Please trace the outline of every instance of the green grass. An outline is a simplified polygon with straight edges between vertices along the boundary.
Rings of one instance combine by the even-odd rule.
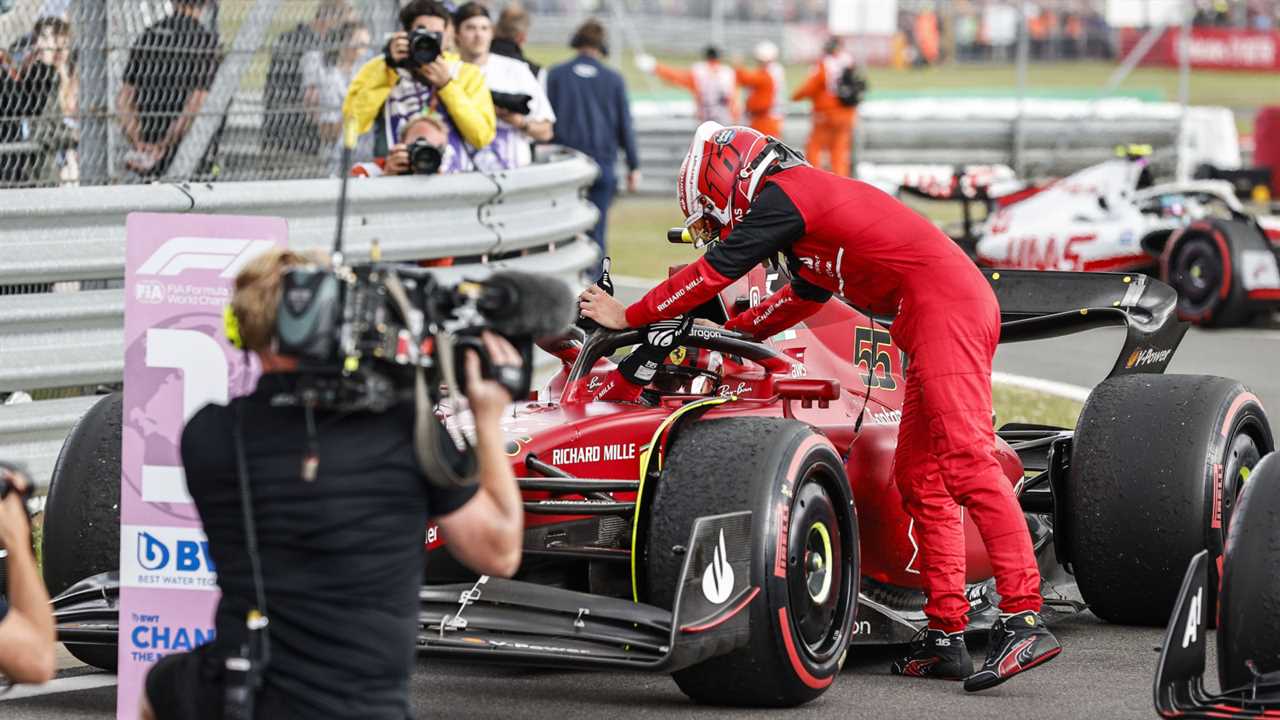
[[[1074,427],[1082,407],[1081,403],[1069,399],[1012,386],[997,384],[993,385],[993,399],[997,422],[997,427],[1011,422],[1036,423],[1070,428]]]
[[[613,272],[620,275],[658,279],[667,277],[669,265],[693,262],[701,253],[691,246],[671,244],[666,241],[666,229],[682,225],[683,220],[675,199],[632,196],[621,196],[610,209],[607,236]]]
[[[1014,64],[950,64],[924,69],[898,70],[888,68],[867,68],[870,99],[908,97],[919,95],[968,96],[1012,96],[1016,91],[1016,70]],[[1190,103],[1197,105],[1220,105],[1235,109],[1251,110],[1271,100],[1275,94],[1271,89],[1274,77],[1255,73],[1197,70],[1191,74]],[[1085,98],[1099,97],[1102,89],[1119,64],[1114,62],[1081,61],[1069,62],[1033,63],[1028,68],[1028,88],[1031,95]],[[1180,75],[1174,68],[1138,68],[1131,73],[1112,94],[1154,100],[1177,101]],[[634,98],[660,97],[681,98],[687,95],[684,90],[668,86],[635,70],[631,53],[611,58],[611,62],[623,75]],[[573,54],[568,47],[537,45],[526,48],[529,55],[539,62],[548,64],[565,61]],[[787,86],[791,89],[797,87],[811,70],[808,64],[786,65]],[[685,67],[696,60],[694,55],[659,55],[660,62]],[[1252,116],[1238,120],[1242,132],[1252,131]]]

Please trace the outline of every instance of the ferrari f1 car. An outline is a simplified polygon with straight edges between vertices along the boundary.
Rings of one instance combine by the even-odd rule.
[[[1211,179],[1153,185],[1142,152],[1133,152],[1048,183],[1028,185],[1017,181],[1012,170],[1004,166],[975,166],[956,171],[948,166],[861,166],[859,174],[889,190],[932,199],[956,200],[964,203],[964,222],[950,233],[984,267],[1013,269],[1144,272],[1169,284],[1178,292],[1178,316],[1201,325],[1235,325],[1247,323],[1255,314],[1280,308],[1280,217],[1251,216],[1240,203],[1230,182]],[[986,205],[987,215],[978,221],[970,205]]]
[[[1189,565],[1169,623],[1155,681],[1155,707],[1163,717],[1210,718],[1280,718],[1280,614],[1275,606],[1280,594],[1280,521],[1275,513],[1280,504],[1280,455],[1271,454],[1259,462],[1240,495],[1238,505],[1230,524],[1225,550],[1217,615],[1217,664],[1220,693],[1211,695],[1204,687],[1206,636],[1212,609],[1205,599],[1212,596],[1213,587],[1208,584],[1211,561],[1207,550],[1197,554]]]
[[[429,530],[428,584],[422,590],[420,646],[427,653],[494,662],[666,672],[696,702],[789,707],[817,698],[833,682],[852,644],[906,642],[926,623],[916,535],[891,474],[908,362],[887,327],[835,299],[802,325],[760,342],[715,326],[664,322],[645,328],[572,335],[551,348],[563,364],[537,396],[517,405],[507,422],[508,454],[524,494],[527,515],[523,565],[514,580],[469,576],[449,561],[434,530]],[[1046,581],[1042,590],[1051,607],[1067,612],[1081,609],[1080,595],[1098,616],[1114,622],[1161,624],[1176,601],[1180,568],[1202,549],[1219,556],[1242,479],[1275,443],[1258,400],[1237,382],[1217,377],[1162,375],[1188,326],[1175,317],[1173,289],[1144,275],[988,271],[1003,308],[1003,341],[1018,342],[1116,324],[1127,328],[1126,340],[1109,377],[1094,390],[1075,429],[1010,423],[999,429],[995,452],[1022,506]],[[115,658],[117,580],[112,575],[118,528],[104,515],[119,484],[119,470],[97,453],[118,445],[120,399],[107,398],[68,437],[50,491],[45,537],[45,577],[54,593],[60,635],[74,654],[96,666]],[[787,278],[785,269],[759,266],[693,314],[719,324],[753,305]],[[972,630],[987,629],[998,612],[991,567],[977,531],[965,517]],[[619,397],[614,358],[630,347],[659,351],[649,384]]]

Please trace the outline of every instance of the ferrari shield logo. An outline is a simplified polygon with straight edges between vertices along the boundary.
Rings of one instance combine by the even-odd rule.
[[[671,364],[678,365],[684,364],[687,356],[687,349],[683,346],[679,346],[670,353],[668,357]]]

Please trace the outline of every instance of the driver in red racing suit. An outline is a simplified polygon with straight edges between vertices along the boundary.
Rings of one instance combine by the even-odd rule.
[[[928,625],[891,669],[899,675],[965,680],[965,690],[983,690],[1055,657],[1062,648],[1040,619],[1040,579],[1028,529],[1012,490],[995,459],[992,422],[991,368],[1000,330],[999,306],[987,281],[957,245],[921,216],[873,186],[813,168],[790,148],[751,129],[708,122],[699,127],[680,173],[678,197],[695,244],[713,246],[700,258],[627,307],[593,285],[580,298],[581,313],[608,328],[637,327],[692,311],[764,259],[784,254],[794,281],[724,326],[760,338],[771,336],[816,312],[835,292],[874,314],[894,316],[893,335],[910,357],[906,391],[893,473],[914,524],[926,592]],[[1002,614],[993,627],[987,659],[975,673],[963,639],[969,605],[964,593],[965,553],[961,506],[968,510],[985,543],[995,575]]]

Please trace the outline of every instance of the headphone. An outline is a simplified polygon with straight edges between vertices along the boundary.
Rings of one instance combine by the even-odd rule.
[[[223,319],[224,335],[233,347],[241,350],[245,349],[244,342],[241,334],[239,321],[231,304],[227,304],[223,309]]]

